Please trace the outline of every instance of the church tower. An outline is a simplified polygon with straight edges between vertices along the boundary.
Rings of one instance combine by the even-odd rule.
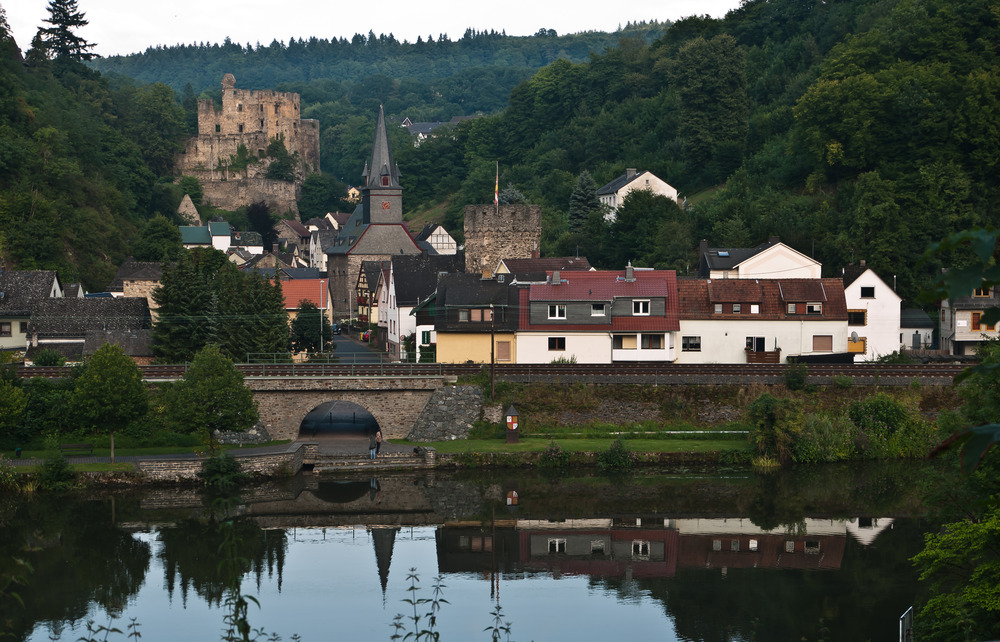
[[[383,108],[380,104],[376,127],[371,159],[366,165],[362,176],[365,182],[362,190],[363,224],[402,224],[402,188],[399,182],[400,171],[393,160],[387,135]]]

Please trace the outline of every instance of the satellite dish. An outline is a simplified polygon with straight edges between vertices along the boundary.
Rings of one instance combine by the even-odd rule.
[[[853,342],[857,342],[859,338],[857,333],[856,331],[852,331],[851,336],[851,341]]]

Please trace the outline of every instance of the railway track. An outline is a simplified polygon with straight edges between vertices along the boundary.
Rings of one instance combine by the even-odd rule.
[[[495,368],[496,378],[523,380],[557,378],[561,380],[604,378],[628,378],[647,379],[653,377],[667,381],[671,378],[686,379],[718,378],[722,382],[747,377],[782,377],[789,366],[769,364],[669,364],[637,363],[632,364],[498,364]],[[240,364],[236,367],[247,377],[429,377],[474,375],[490,368],[488,364],[414,364],[385,362],[381,363],[309,364]],[[888,365],[884,364],[809,364],[808,377],[830,378],[836,376],[848,376],[861,379],[876,378],[908,379],[917,378],[953,378],[968,366],[952,364]],[[186,365],[140,365],[145,379],[175,379],[184,375]],[[20,377],[64,378],[70,375],[71,367],[21,366],[18,371]]]

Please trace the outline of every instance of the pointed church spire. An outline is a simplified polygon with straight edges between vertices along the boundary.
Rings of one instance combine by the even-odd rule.
[[[394,162],[389,144],[386,128],[383,106],[380,104],[377,120],[371,158],[370,162],[366,164],[364,174],[366,186],[370,188],[400,188],[399,179],[399,170]]]

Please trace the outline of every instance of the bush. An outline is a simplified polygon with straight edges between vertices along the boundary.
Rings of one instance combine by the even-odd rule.
[[[613,473],[628,472],[633,468],[635,460],[634,454],[628,450],[622,439],[616,439],[607,450],[602,451],[597,454],[597,461],[598,467],[602,472]]]
[[[926,421],[907,408],[904,404],[884,393],[879,393],[870,397],[853,403],[848,410],[848,415],[854,426],[854,447],[859,455],[867,458],[878,459],[897,457],[918,457],[926,455],[935,442],[936,431],[934,425]]]
[[[779,399],[765,392],[749,405],[747,411],[750,424],[749,439],[754,446],[757,454],[774,457],[782,464],[791,458],[793,444],[804,427],[799,404],[791,399]]]
[[[806,415],[803,431],[795,440],[792,447],[792,460],[799,463],[834,462],[850,459],[853,453],[852,424],[843,417],[830,417],[822,415]]]
[[[845,389],[852,387],[854,383],[854,378],[850,376],[844,375],[835,375],[832,380],[835,387]]]
[[[40,486],[43,490],[58,491],[68,490],[72,486],[75,476],[66,459],[60,455],[56,457],[46,459],[41,470],[39,482]]]
[[[230,456],[224,454],[211,457],[204,461],[202,470],[196,475],[204,481],[209,489],[222,493],[230,492],[248,480],[249,476],[243,472],[241,464]]]
[[[33,358],[33,363],[38,366],[49,367],[61,366],[65,364],[66,360],[62,354],[52,349],[45,349],[38,352]]]
[[[0,490],[17,490],[20,486],[17,472],[12,464],[4,457],[0,455]]]
[[[570,454],[566,451],[555,441],[551,441],[546,450],[542,452],[539,458],[539,467],[551,470],[563,470],[567,468],[569,463]]]
[[[808,366],[804,363],[796,362],[788,365],[785,371],[784,378],[786,387],[790,390],[797,391],[805,388],[808,374]]]

